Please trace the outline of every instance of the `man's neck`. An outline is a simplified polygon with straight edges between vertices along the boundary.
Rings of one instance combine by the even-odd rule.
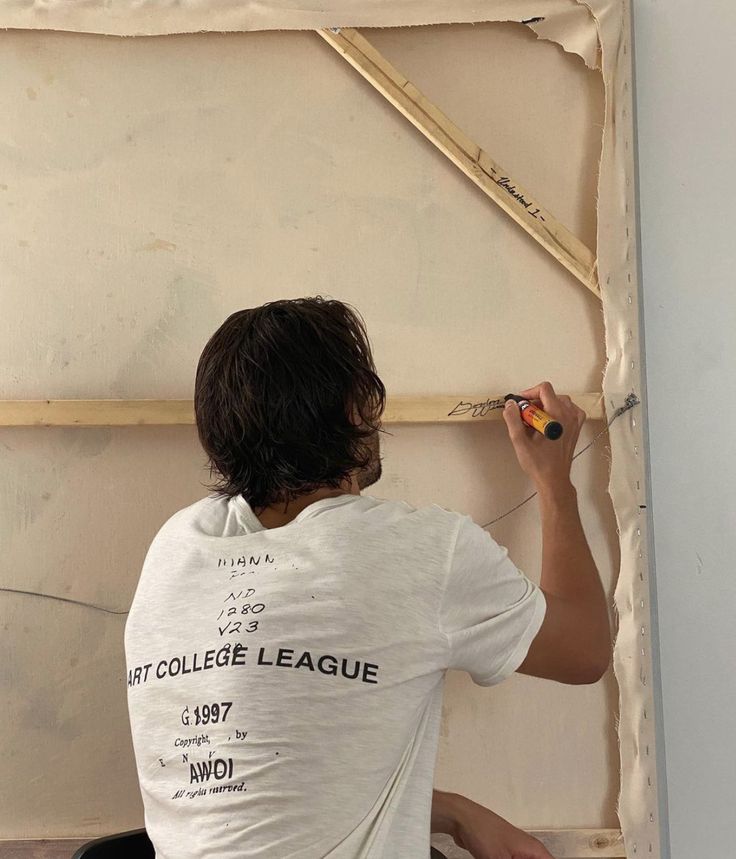
[[[269,529],[283,526],[289,523],[307,507],[317,501],[327,498],[336,497],[347,494],[360,495],[360,490],[354,477],[349,487],[344,489],[338,489],[327,487],[301,496],[291,501],[286,505],[282,503],[278,503],[265,508],[256,514],[263,527]]]

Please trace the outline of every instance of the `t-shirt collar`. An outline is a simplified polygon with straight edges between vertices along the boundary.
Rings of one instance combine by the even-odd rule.
[[[276,528],[267,528],[262,524],[245,498],[241,495],[233,496],[231,502],[235,505],[239,518],[248,531],[271,531],[290,526],[328,508],[335,507],[353,501],[362,496],[346,493],[341,495],[323,498],[313,502],[299,512],[296,517],[284,525]]]

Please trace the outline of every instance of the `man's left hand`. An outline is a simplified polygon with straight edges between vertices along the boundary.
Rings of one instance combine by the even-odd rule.
[[[432,831],[449,833],[458,846],[466,850],[476,859],[554,859],[541,842],[513,825],[485,807],[463,796],[434,790],[432,812]]]

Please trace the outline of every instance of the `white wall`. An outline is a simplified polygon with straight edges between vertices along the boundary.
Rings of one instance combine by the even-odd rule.
[[[736,269],[736,160],[736,93],[735,60],[736,4],[723,0],[695,4],[688,0],[634,0],[634,16],[644,323],[647,371],[652,510],[659,624],[661,676],[671,859],[719,859],[733,855],[732,827],[736,792],[736,537],[736,460],[733,439],[736,416],[735,369],[736,299],[733,280]]]

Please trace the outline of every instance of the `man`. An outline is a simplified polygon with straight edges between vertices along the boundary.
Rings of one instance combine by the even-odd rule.
[[[519,571],[499,545],[469,517],[434,505],[421,508],[360,493],[381,478],[379,432],[386,390],[376,373],[363,321],[349,305],[316,297],[271,303],[232,314],[206,343],[197,368],[194,401],[198,434],[217,480],[213,493],[176,513],[160,528],[147,553],[125,632],[129,712],[147,829],[159,859],[319,859],[427,859],[430,830],[448,832],[477,859],[539,859],[550,856],[538,842],[467,798],[432,790],[444,676],[447,668],[464,669],[479,685],[494,685],[516,671],[565,683],[595,683],[608,665],[610,637],[606,599],[579,520],[569,469],[584,413],[546,383],[525,392],[565,426],[562,438],[553,443],[523,426],[517,404],[508,405],[503,415],[519,462],[538,488],[542,522],[543,554],[540,588]]]

